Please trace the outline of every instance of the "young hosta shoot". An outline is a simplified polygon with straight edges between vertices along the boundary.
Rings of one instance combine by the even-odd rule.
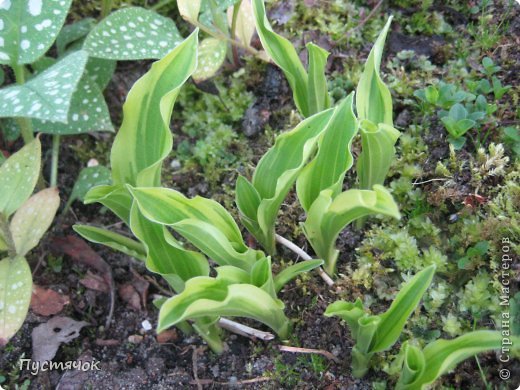
[[[31,196],[40,173],[41,148],[40,141],[36,138],[10,157],[0,167],[0,253],[3,258],[0,262],[0,346],[4,346],[22,325],[28,310],[32,291],[32,276],[25,255],[37,245],[49,227],[59,206],[60,200],[57,190],[53,188],[45,189]],[[7,252],[6,258],[3,252]]]
[[[399,337],[409,316],[414,311],[431,282],[435,271],[435,266],[432,265],[418,273],[405,284],[396,297],[387,311],[380,315],[370,315],[364,308],[359,297],[354,303],[342,301],[338,301],[328,306],[324,316],[337,316],[346,321],[351,331],[352,337],[357,341],[352,351],[352,365],[353,375],[358,378],[364,376],[369,368],[370,361],[374,353],[384,351],[392,347]]]
[[[357,164],[357,174],[361,189],[370,190],[377,184],[382,185],[395,155],[395,144],[400,134],[393,126],[393,112],[391,95],[389,90],[382,80],[380,74],[380,66],[385,40],[393,17],[390,17],[375,43],[366,62],[365,67],[356,89],[356,107],[361,129],[362,151]]]
[[[269,56],[282,70],[286,76],[292,90],[295,103],[299,111],[305,118],[329,108],[330,104],[330,98],[327,89],[327,83],[324,72],[329,52],[311,43],[307,45],[309,60],[308,71],[304,68],[295,49],[289,41],[274,32],[267,19],[265,7],[263,0],[252,0],[253,8],[257,30],[263,46]]]
[[[296,128],[277,137],[275,144],[261,159],[256,168],[251,183],[243,177],[238,178],[236,186],[236,202],[241,214],[241,221],[270,254],[275,252],[275,238],[274,225],[279,208],[295,181],[314,151],[319,137],[328,127],[336,109],[330,109],[314,115],[301,122]]]
[[[193,270],[193,265],[184,271],[177,266],[186,257],[186,264],[201,264],[200,258],[179,247],[167,233],[162,226],[153,224],[140,215],[136,208],[132,214],[132,198],[126,186],[127,184],[160,185],[162,162],[172,148],[172,137],[169,127],[172,108],[181,87],[196,69],[196,56],[198,39],[196,31],[162,59],[153,64],[151,69],[133,86],[123,107],[124,116],[122,125],[117,135],[111,152],[112,179],[114,184],[95,187],[86,196],[85,203],[99,202],[109,208],[129,226],[131,225],[130,216],[133,215],[132,225],[136,227],[138,237],[155,237],[156,246],[145,248],[148,267],[153,271],[166,275],[177,275],[177,278],[170,276],[170,280],[175,280],[175,286],[182,290],[182,279],[178,281],[179,273],[187,278],[207,274],[203,269]],[[139,252],[139,258],[143,257],[142,250],[136,250],[136,242],[130,242],[108,231],[96,230],[87,227],[75,226],[76,230],[87,239],[119,249],[124,249],[125,253]]]
[[[392,126],[382,123],[376,126],[374,123],[368,120],[361,120],[360,125],[360,129],[362,148],[362,152],[359,157],[357,163],[357,171],[359,183],[361,189],[372,189],[374,185],[381,185],[383,184],[391,164],[395,156],[395,144],[401,133]]]
[[[355,189],[346,191],[334,197],[333,190],[323,190],[309,209],[306,221],[302,225],[305,235],[319,258],[325,259],[325,269],[330,275],[334,275],[338,252],[334,245],[339,234],[347,225],[360,218],[373,214],[380,214],[400,219],[399,209],[390,193],[383,186],[375,185],[372,190],[361,190]]]
[[[441,376],[448,371],[454,369],[460,362],[480,353],[502,348],[502,343],[503,339],[500,332],[482,330],[480,331],[474,331],[451,340],[445,340],[441,339],[431,342],[423,349],[406,342],[401,346],[401,356],[403,363],[400,377],[396,387],[397,390],[421,390],[427,388]],[[519,350],[520,338],[513,336],[513,345],[512,349]]]

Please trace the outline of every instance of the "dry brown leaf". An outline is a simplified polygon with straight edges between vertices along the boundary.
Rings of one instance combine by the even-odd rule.
[[[54,315],[60,313],[63,309],[64,305],[70,303],[69,297],[65,295],[60,294],[52,289],[48,289],[41,287],[37,285],[33,285],[33,288],[31,300],[31,308],[34,313],[44,316],[49,316]]]
[[[111,290],[109,286],[106,282],[104,278],[89,271],[87,271],[87,273],[85,277],[79,281],[81,284],[90,289],[93,290],[102,292],[107,293]]]

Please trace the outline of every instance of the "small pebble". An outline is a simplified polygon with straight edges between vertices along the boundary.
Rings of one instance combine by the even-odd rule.
[[[142,323],[142,328],[146,331],[148,331],[152,329],[152,325],[151,324],[148,320],[144,320]]]
[[[170,164],[170,166],[173,170],[177,170],[181,168],[181,164],[179,160],[175,159],[173,159]]]
[[[137,344],[141,343],[143,339],[143,336],[137,335],[130,335],[128,338],[128,340],[130,343]]]

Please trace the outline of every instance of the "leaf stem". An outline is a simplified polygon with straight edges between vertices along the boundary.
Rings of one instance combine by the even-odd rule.
[[[185,18],[186,21],[208,34],[217,39],[224,40],[230,43],[235,46],[239,47],[243,49],[249,53],[260,58],[262,58],[259,51],[249,46],[243,44],[239,41],[235,39],[232,39],[224,34],[219,30],[213,30],[205,25],[199,22],[200,21],[195,21],[189,18]]]
[[[276,241],[280,244],[284,246],[299,256],[304,260],[312,260],[312,257],[308,254],[302,249],[290,241],[280,235],[276,234]],[[317,268],[317,269],[320,276],[325,282],[329,286],[333,286],[334,282],[328,274],[324,271],[322,267]]]
[[[54,136],[53,134],[52,145],[52,153],[51,168],[50,187],[57,187],[58,165],[59,154],[60,140],[60,135],[56,134]]]
[[[3,238],[8,248],[8,255],[11,259],[16,257],[16,248],[14,240],[11,231],[9,227],[8,217],[3,215],[5,214],[0,213],[0,231]]]
[[[20,128],[23,140],[26,145],[34,139],[32,124],[31,120],[28,118],[19,117],[15,119],[17,123]],[[25,69],[23,65],[17,64],[13,64],[15,65],[11,65],[15,75],[16,83],[20,85],[25,84]]]

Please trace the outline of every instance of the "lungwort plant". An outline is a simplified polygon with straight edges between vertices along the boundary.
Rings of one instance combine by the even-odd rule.
[[[138,241],[104,229],[90,226],[74,226],[77,232],[91,241],[105,245],[145,261],[148,269],[163,276],[176,295],[160,302],[158,332],[176,324],[186,331],[192,327],[206,340],[213,350],[220,352],[223,348],[220,336],[219,319],[223,316],[235,316],[252,318],[269,326],[282,338],[288,337],[289,323],[283,312],[284,305],[275,295],[289,281],[302,272],[321,266],[322,260],[312,260],[294,264],[274,275],[271,268],[271,258],[259,250],[253,250],[245,245],[239,229],[230,214],[218,202],[200,197],[189,199],[177,191],[161,187],[162,163],[172,149],[172,137],[169,126],[173,105],[181,87],[197,68],[198,31],[196,31],[159,61],[133,86],[123,107],[124,119],[111,150],[111,164],[112,184],[93,188],[86,196],[86,203],[99,202],[111,210],[127,224]],[[215,264],[216,277],[209,277],[211,264]],[[326,123],[325,118],[317,118],[313,127]],[[187,249],[184,242],[188,242],[198,250]],[[308,122],[298,127],[305,129]]]
[[[237,202],[244,225],[270,253],[274,253],[275,245],[274,223],[281,203],[295,180],[299,200],[307,214],[307,220],[303,224],[303,230],[318,257],[324,259],[327,273],[334,274],[338,253],[334,246],[337,236],[348,224],[371,214],[381,214],[399,218],[398,209],[390,194],[382,185],[395,154],[394,145],[400,133],[392,125],[392,103],[389,90],[380,78],[379,71],[384,42],[391,20],[388,21],[371,51],[356,91],[356,101],[357,117],[354,112],[354,94],[350,95],[333,109],[329,108],[330,100],[324,71],[328,53],[314,44],[307,45],[309,67],[305,69],[296,51],[289,41],[274,32],[268,22],[263,0],[252,0],[258,33],[266,52],[285,74],[293,91],[294,101],[301,114],[308,118],[296,129],[279,137],[275,145],[259,162],[251,182],[241,176],[237,183]],[[357,163],[357,170],[360,188],[342,192],[344,177],[353,164],[351,145],[359,130],[361,135],[362,152]]]
[[[36,138],[10,157],[0,167],[0,258],[4,258],[0,262],[0,346],[5,345],[10,338],[15,334],[22,325],[28,311],[32,292],[32,275],[25,256],[36,246],[51,224],[60,203],[60,199],[57,190],[53,188],[45,189],[32,196],[40,172],[41,150],[40,140]]]

